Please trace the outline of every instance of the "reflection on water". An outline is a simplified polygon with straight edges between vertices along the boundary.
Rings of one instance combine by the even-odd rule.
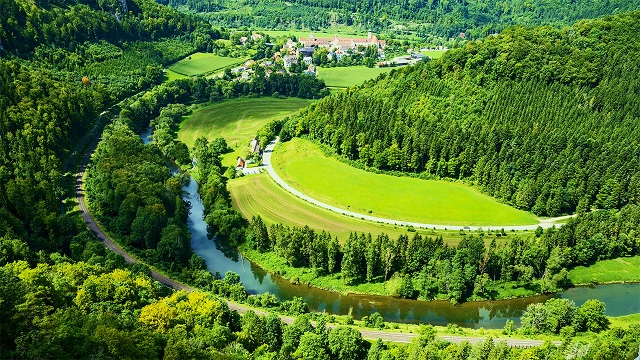
[[[244,258],[235,250],[219,242],[214,242],[207,231],[207,226],[203,219],[203,207],[197,190],[199,185],[191,178],[185,188],[185,199],[192,204],[188,225],[192,236],[191,244],[196,254],[204,258],[210,272],[223,274],[229,270],[237,273],[250,294],[269,292],[282,300],[291,299],[295,296],[302,297],[309,305],[312,310],[336,314],[347,314],[351,312],[354,317],[359,318],[377,311],[388,321],[407,323],[427,323],[438,325],[453,323],[466,327],[502,328],[507,319],[514,320],[517,325],[520,316],[529,304],[546,300],[550,296],[539,296],[519,299],[475,302],[469,302],[454,306],[449,301],[436,301],[426,302],[371,295],[346,295],[302,285],[294,285],[280,277],[269,274]],[[560,297],[572,299],[580,306],[588,298],[597,298],[607,303],[607,315],[616,316],[640,312],[640,284],[625,284],[571,289],[562,293]]]

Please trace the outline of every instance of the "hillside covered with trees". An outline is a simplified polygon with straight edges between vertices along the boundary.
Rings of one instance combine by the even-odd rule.
[[[636,95],[640,82],[638,75],[640,63],[635,55],[640,45],[634,34],[639,29],[640,12],[632,12],[611,17],[582,21],[564,29],[514,27],[499,35],[468,43],[464,48],[451,50],[442,59],[395,71],[363,86],[338,93],[311,106],[284,126],[283,136],[306,136],[325,145],[357,166],[375,169],[413,173],[425,178],[445,178],[465,181],[508,204],[545,216],[588,211],[592,208],[618,209],[628,204],[636,204],[640,198],[640,155],[638,151],[640,104]]]
[[[583,0],[569,2],[557,1],[529,1],[519,0],[502,2],[494,1],[443,1],[421,0],[409,1],[373,0],[369,1],[349,0],[324,0],[318,1],[300,0],[286,1],[242,0],[155,0],[161,3],[182,10],[195,13],[201,13],[214,24],[229,27],[240,27],[245,26],[279,30],[302,29],[317,30],[336,25],[359,27],[362,31],[371,30],[376,32],[395,31],[402,33],[407,30],[411,33],[422,37],[434,35],[446,38],[457,37],[462,32],[471,37],[481,37],[498,32],[512,25],[538,25],[547,24],[559,26],[569,25],[578,20],[603,16],[640,8],[639,1],[617,0],[602,2]]]

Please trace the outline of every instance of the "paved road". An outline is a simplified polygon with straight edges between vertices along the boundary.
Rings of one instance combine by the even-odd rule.
[[[263,155],[263,164],[260,168],[265,169],[274,180],[282,187],[294,195],[304,200],[328,210],[361,219],[394,225],[411,226],[418,228],[449,230],[474,230],[480,228],[487,229],[504,229],[505,231],[516,230],[534,230],[539,226],[543,228],[549,228],[553,226],[559,227],[563,224],[554,224],[554,222],[570,218],[577,215],[572,215],[542,220],[538,224],[521,226],[503,225],[482,226],[472,225],[467,226],[453,225],[432,224],[404,221],[378,217],[354,212],[324,203],[301,192],[293,188],[278,175],[271,163],[271,159],[273,150],[279,139],[277,138],[266,146]]]
[[[91,155],[95,149],[99,137],[95,134],[94,143],[86,155],[76,177],[75,191],[77,200],[81,214],[87,226],[104,244],[108,249],[122,255],[127,263],[136,263],[140,262],[123,249],[116,244],[99,226],[89,211],[86,204],[84,190],[84,180],[85,170]],[[410,333],[397,333],[374,330],[370,330],[360,329],[363,338],[372,340],[381,339],[384,341],[407,343],[419,335]],[[183,290],[190,292],[194,290],[193,288],[180,282],[170,278],[152,269],[151,274],[152,278],[167,286],[177,290]],[[494,342],[505,341],[510,347],[532,347],[541,345],[543,342],[539,340],[529,340],[501,339],[495,338]],[[438,338],[455,343],[466,341],[471,343],[475,343],[486,340],[480,337],[473,337],[453,336],[443,335]],[[246,313],[250,308],[237,303],[227,301],[229,308],[242,314]],[[294,321],[293,317],[279,315],[281,320],[289,325]],[[266,311],[252,309],[259,315],[268,315]],[[560,345],[558,341],[556,345]]]

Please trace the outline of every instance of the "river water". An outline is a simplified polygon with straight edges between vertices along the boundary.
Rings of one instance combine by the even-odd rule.
[[[217,242],[207,233],[207,226],[203,219],[203,208],[198,191],[198,184],[191,178],[184,188],[184,196],[191,204],[188,226],[192,236],[191,243],[194,252],[205,259],[209,271],[223,275],[228,271],[236,272],[249,293],[256,294],[267,292],[274,294],[279,300],[288,300],[294,297],[302,297],[312,310],[342,315],[351,313],[357,319],[377,311],[388,321],[407,323],[427,323],[437,325],[452,323],[471,328],[502,328],[508,318],[519,324],[519,318],[529,304],[544,301],[551,296],[538,296],[518,299],[474,302],[468,302],[455,306],[447,301],[434,301],[428,302],[369,295],[346,295],[302,285],[294,285],[281,277],[270,274],[245,259],[236,250]],[[595,298],[604,301],[607,306],[607,315],[618,316],[634,313],[640,313],[640,284],[617,284],[591,287],[580,287],[567,290],[556,296],[573,300],[578,306],[588,299]]]

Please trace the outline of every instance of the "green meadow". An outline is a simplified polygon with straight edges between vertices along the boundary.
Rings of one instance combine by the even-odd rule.
[[[297,197],[280,187],[266,174],[240,177],[229,181],[228,186],[232,199],[233,207],[248,219],[260,215],[267,224],[281,223],[290,226],[303,227],[307,225],[317,231],[327,231],[341,242],[345,241],[351,232],[378,234],[384,233],[395,239],[402,233],[412,237],[414,232],[410,231],[407,227],[378,223],[344,215],[318,207]],[[455,231],[414,229],[418,233],[424,236],[442,236],[445,243],[456,246],[462,238],[461,232]],[[507,237],[496,237],[496,233],[486,233],[483,238],[487,247],[493,238],[500,244],[507,241],[516,234],[523,236],[529,236],[532,232],[519,231],[517,232],[507,232]]]
[[[326,85],[330,87],[346,88],[352,86],[359,85],[368,80],[376,78],[379,74],[391,71],[394,68],[369,68],[365,66],[352,66],[350,67],[319,68],[318,73],[318,77],[324,80]]]
[[[615,259],[599,261],[589,267],[579,266],[569,271],[569,279],[575,284],[605,283],[618,282],[640,282],[640,256],[624,257]]]
[[[371,173],[345,164],[334,158],[324,156],[320,148],[310,141],[298,138],[277,146],[272,158],[273,165],[280,176],[290,185],[305,194],[322,202],[359,213],[385,218],[425,223],[478,226],[518,225],[537,224],[537,219],[533,214],[516,209],[501,203],[469,186],[456,182],[428,180]]]
[[[298,110],[311,104],[312,100],[296,98],[277,98],[265,97],[263,98],[245,98],[226,100],[222,102],[208,105],[197,110],[180,124],[178,139],[183,142],[189,147],[193,146],[197,138],[204,137],[210,140],[219,137],[224,137],[233,152],[224,156],[222,164],[233,165],[237,156],[243,156],[248,147],[249,142],[264,125],[271,121],[295,114]]]
[[[210,53],[194,53],[188,57],[170,66],[168,69],[178,74],[186,76],[192,76],[204,74],[225,68],[234,65],[243,63],[245,59],[218,56]]]

